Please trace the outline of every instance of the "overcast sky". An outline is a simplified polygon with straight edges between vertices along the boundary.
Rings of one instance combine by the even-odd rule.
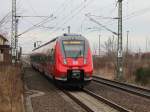
[[[80,33],[86,37],[90,42],[92,48],[98,46],[98,36],[101,35],[101,46],[108,38],[112,38],[112,33],[102,28],[88,19],[85,14],[89,13],[96,16],[90,16],[93,18],[114,31],[117,32],[117,20],[109,19],[117,16],[117,0],[17,0],[17,14],[23,16],[52,16],[47,22],[40,27],[30,31],[21,36],[19,40],[19,44],[23,47],[23,52],[30,52],[33,48],[33,42],[38,41],[46,42],[57,36],[61,35],[62,33],[67,32],[67,26],[71,26],[71,32],[76,33]],[[126,31],[130,30],[129,37],[129,48],[134,51],[138,51],[140,47],[140,49],[144,51],[146,50],[146,40],[148,40],[147,44],[150,44],[150,0],[123,0],[123,39],[124,47],[126,44]],[[25,31],[33,25],[41,21],[46,18],[35,18],[25,17],[19,19],[19,34]],[[7,13],[11,11],[11,0],[0,0],[1,3],[0,8],[0,19],[4,17]],[[147,51],[150,51],[150,45],[147,46]],[[97,29],[89,30],[89,28],[94,28],[97,27]]]

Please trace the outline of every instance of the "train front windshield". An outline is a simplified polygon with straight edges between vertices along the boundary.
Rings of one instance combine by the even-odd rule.
[[[69,40],[65,41],[67,40],[63,41],[63,45],[66,58],[71,57],[69,58],[73,58],[84,57],[84,41],[75,41],[71,40],[73,41],[67,41]]]

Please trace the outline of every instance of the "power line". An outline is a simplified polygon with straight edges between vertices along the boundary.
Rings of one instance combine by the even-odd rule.
[[[103,20],[110,19],[106,22],[104,22],[104,24],[108,24],[109,23],[113,20],[118,19],[117,17],[112,17],[114,16],[110,17],[106,17],[102,16],[92,15],[90,13],[90,16],[93,16],[97,18],[98,19],[105,19]],[[113,9],[109,12],[109,16],[111,14],[116,10],[118,2],[116,0],[114,4],[115,4],[115,5]],[[105,7],[104,7],[100,10],[104,9],[108,9]],[[106,27],[108,26],[106,25],[105,25]],[[110,6],[109,5],[109,7],[110,7]]]
[[[40,27],[38,28],[47,29],[53,29],[55,27],[48,27],[43,25],[46,23],[42,24],[34,28]],[[31,22],[26,20],[25,20],[27,23],[33,26],[35,25]]]
[[[56,14],[58,16],[64,9],[64,7],[68,7],[64,5],[67,3],[67,0],[65,0],[57,9],[55,12],[52,13],[57,13],[58,12],[60,13]],[[61,9],[63,10],[60,10]]]
[[[68,21],[72,19],[79,14],[84,8],[87,8],[84,6],[82,6],[82,4],[77,8],[79,9],[75,8],[74,11],[75,9],[75,13],[73,13],[69,14],[73,16],[69,16],[69,17],[65,19],[64,17],[63,21],[65,21],[60,25],[62,26],[66,24],[68,22],[70,22]],[[55,29],[52,33],[58,30],[60,28],[56,28],[58,29]],[[85,2],[88,4],[92,1],[87,1],[89,2]],[[57,22],[56,27],[58,24]],[[73,11],[72,9],[71,13]]]
[[[27,4],[28,4],[32,11],[35,15],[39,15],[38,14],[33,7],[30,1],[29,0],[25,0]]]
[[[115,32],[105,26],[99,22],[92,18],[87,14],[85,16],[89,18],[90,20],[99,25],[103,28],[112,33],[115,35],[117,35],[119,34]]]
[[[99,19],[117,19],[113,17],[106,17],[102,16],[92,15],[90,13],[90,16],[93,16]]]
[[[38,27],[49,29],[55,28],[53,27],[47,27],[41,26],[44,24],[48,22],[49,17],[40,22],[36,24],[24,31],[20,34],[17,36],[20,36],[32,30],[33,30]],[[44,18],[48,16],[18,16],[19,17],[34,17],[32,18],[36,17],[43,18],[44,17]],[[59,6],[64,5],[65,5],[66,2],[66,0],[65,1],[65,2],[64,2]],[[57,10],[56,12],[59,11],[58,9],[60,9],[59,7]],[[55,18],[56,20],[56,17]]]
[[[5,24],[8,20],[8,18],[9,20],[11,16],[11,12],[8,12],[0,21],[0,27],[3,25],[1,24]]]
[[[38,26],[45,24],[49,18],[53,17],[53,15],[50,16],[38,23],[32,26],[18,35],[18,37],[36,28],[36,27],[40,27]]]
[[[115,1],[114,5],[115,3],[115,7],[111,10],[109,14],[114,14],[112,13],[116,10],[118,2],[119,1]],[[109,20],[105,23],[104,24],[111,22],[109,21],[113,21],[111,20]],[[113,17],[113,19],[114,19],[114,18]]]
[[[131,19],[135,17],[137,17],[145,14],[148,13],[150,11],[150,7],[149,6],[143,9],[135,11],[131,13],[129,15],[123,17],[123,21],[126,21]],[[103,24],[107,24],[107,27],[108,25],[113,25],[114,24],[114,22],[112,22],[110,23],[110,21],[112,21],[112,20],[110,20]],[[97,17],[101,17],[101,19],[107,19],[107,17],[106,18],[102,16],[97,16]],[[110,24],[107,23],[110,23]],[[96,17],[96,16],[95,17]],[[108,18],[109,19],[109,18]]]
[[[65,0],[57,9],[57,10],[53,12],[58,19],[58,16],[62,14],[61,12],[63,12],[64,8],[64,7],[68,7],[64,5],[66,4],[68,0]],[[61,9],[62,9],[62,10],[61,11]],[[57,12],[58,12],[58,13],[57,14]],[[56,22],[56,24],[57,24],[57,23]],[[51,25],[52,25],[52,24],[51,23]],[[54,26],[54,25],[53,24],[53,26]],[[56,26],[56,25],[55,24],[55,26]]]
[[[46,18],[50,16],[15,16],[18,17],[25,18],[23,17],[32,18]]]
[[[132,19],[132,18],[140,16],[145,14],[149,12],[150,11],[150,7],[149,7],[139,10],[133,12],[128,15],[123,17],[123,21],[126,21]],[[111,23],[108,25],[113,25],[115,23]]]
[[[133,12],[125,17],[124,16],[124,20],[133,18],[134,17],[144,15],[144,14],[149,12],[150,11],[150,7],[145,8],[134,12]]]

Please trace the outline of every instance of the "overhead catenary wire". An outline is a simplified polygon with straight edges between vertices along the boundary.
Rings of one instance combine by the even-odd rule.
[[[63,13],[64,8],[67,7],[66,5],[69,5],[67,1],[69,0],[64,0],[64,2],[59,6],[58,6],[57,10],[52,13],[55,13],[55,16],[59,16],[61,13],[62,11]],[[67,3],[68,4],[66,4],[66,3]],[[57,14],[57,12],[58,12],[58,13]]]
[[[18,17],[25,18],[23,17],[32,18],[46,18],[50,16],[28,16],[22,15],[24,16],[15,16]]]
[[[71,20],[76,16],[79,14],[80,14],[81,11],[85,8],[87,8],[85,7],[92,1],[90,0],[86,2],[86,6],[84,4],[82,7],[82,3],[78,8],[77,10],[75,7],[74,11],[75,10],[74,12],[76,13],[71,13],[70,15],[72,16],[67,17],[69,18],[64,19],[62,24],[59,25],[62,26],[63,26]],[[51,31],[51,34],[58,30],[59,30],[58,26],[52,33]],[[71,12],[73,12],[72,10]],[[58,24],[57,23],[57,25],[58,25]]]
[[[127,21],[133,18],[144,15],[145,14],[150,12],[150,6],[147,7],[136,11],[135,11],[123,17],[123,22]],[[106,26],[110,25],[108,26],[115,24],[114,21],[111,20],[116,19],[118,18],[116,18],[111,17],[113,18],[109,17],[100,16],[92,15],[90,16],[95,16],[97,20],[98,19],[111,19],[104,23]]]
[[[32,30],[33,30],[38,27],[50,29],[55,28],[57,28],[55,31],[61,28],[59,27],[54,26],[56,27],[47,27],[37,24],[35,25],[34,25],[20,34],[17,36],[20,36]],[[80,8],[82,6],[77,7]],[[78,10],[76,8],[74,10]],[[73,10],[71,11],[72,13],[73,11]],[[80,11],[79,9],[78,13]],[[72,16],[71,16],[72,18],[74,17]],[[83,9],[82,7],[81,10]],[[43,22],[42,24],[44,24]],[[85,7],[84,6],[84,8],[85,8]],[[63,27],[63,29],[64,29],[64,28]]]
[[[80,5],[72,9],[68,15],[68,16],[63,17],[61,20],[61,22],[65,21],[66,19],[70,17],[73,13],[74,12],[75,12],[82,7],[83,4],[81,3]],[[55,25],[57,29],[57,25],[58,26],[60,22],[57,22]]]
[[[125,21],[127,18],[127,20],[132,18],[146,14],[146,13],[150,12],[150,6],[148,7],[147,7],[143,9],[135,11],[125,17],[124,18]]]
[[[6,21],[7,22],[11,17],[11,12],[8,12],[0,21],[0,28],[3,23],[4,25]]]
[[[103,17],[101,18],[107,19],[107,17]],[[60,4],[64,6],[64,4],[67,4],[65,3]],[[56,27],[58,25],[60,25],[58,24],[60,23],[56,24]],[[59,28],[57,27],[55,28],[61,29],[60,28],[59,26]],[[65,25],[67,22],[64,22]],[[53,27],[54,29],[55,27],[55,26]],[[58,29],[54,30],[56,31]],[[60,9],[62,8],[57,8]],[[64,20],[63,18],[62,20]],[[107,23],[109,23],[108,21]],[[57,10],[56,11],[57,13]],[[69,17],[68,16],[68,18],[69,18]],[[71,18],[72,18],[72,17],[71,16]],[[109,20],[109,17],[108,18]],[[110,18],[111,20],[111,17]],[[48,26],[47,27],[48,29]],[[45,28],[46,28],[46,27],[45,26]]]
[[[17,36],[20,36],[30,31],[31,30],[35,29],[36,26],[36,28],[39,27],[39,24],[46,24],[44,23],[48,22],[49,19],[51,15],[49,16],[39,16],[38,14],[33,7],[30,1],[29,0],[26,2],[27,4],[30,8],[34,14],[34,16],[33,16],[19,15],[15,17],[20,18],[45,18],[45,19],[38,23],[34,25],[35,24],[29,23],[33,25],[32,26],[24,31]],[[22,0],[18,1],[20,2]]]
[[[50,16],[38,23],[32,26],[18,35],[18,37],[34,29],[39,26],[45,24],[43,23],[47,22],[48,19],[52,17],[52,15]]]
[[[68,17],[69,19],[67,19],[67,21],[63,22],[63,25],[69,22],[68,21],[69,19],[73,19],[75,17],[75,15],[72,16],[70,17]],[[60,27],[57,27],[57,25],[59,25],[59,23],[55,25],[53,28],[55,28],[56,27],[57,29],[55,29],[55,31],[60,29]],[[65,3],[60,4],[64,6]],[[69,12],[73,12],[73,10]],[[49,27],[45,27],[45,28],[49,28]],[[61,9],[61,8],[58,8],[58,9]],[[74,9],[77,10],[77,8]],[[62,19],[65,20],[65,19]],[[79,7],[80,8],[80,7]],[[82,10],[82,9],[81,9]],[[57,12],[57,11],[56,11]],[[66,18],[66,17],[65,18]],[[43,27],[44,28],[44,27]],[[51,28],[51,27],[50,28]]]
[[[64,10],[59,10],[62,8],[58,8],[57,10],[53,12],[55,15],[55,17],[58,17],[56,16],[60,14],[56,14],[56,13],[60,11],[60,12]],[[34,17],[32,18],[36,17],[40,17],[43,18],[48,16],[22,16],[25,17]],[[58,7],[64,7],[67,1],[68,0],[66,0]],[[48,23],[48,20],[47,21]],[[46,23],[46,22],[45,21],[45,23]]]
[[[123,21],[127,21],[133,18],[144,15],[145,14],[150,12],[150,6],[145,8],[144,8],[133,12],[128,15],[123,17]],[[110,23],[112,24],[108,24],[111,25],[115,23]]]
[[[37,17],[38,15],[38,14],[34,8],[33,7],[30,1],[31,0],[25,0],[27,4],[28,4],[32,11]]]
[[[123,22],[127,21],[136,17],[141,16],[145,14],[150,12],[150,6],[145,8],[144,8],[133,12],[128,15],[123,17]],[[113,20],[111,20],[107,21],[106,23],[103,23],[108,25],[105,25],[106,27],[114,24],[114,22],[109,22]],[[98,17],[98,16],[97,15],[97,17]],[[116,17],[116,19],[117,19],[117,18]]]
[[[115,35],[117,35],[119,34],[115,32],[108,28],[104,25],[94,19],[90,17],[86,14],[85,16],[89,18],[90,20],[99,25],[103,28],[112,33]]]
[[[31,18],[29,17],[35,18],[33,17],[37,18],[36,17],[42,18],[48,17],[45,19],[41,21],[43,22],[38,22],[40,23],[33,25],[35,24],[31,24],[34,26],[32,26],[18,35],[19,36],[20,36],[30,31],[35,29],[36,28],[40,28],[51,29],[54,27],[49,27],[41,26],[45,24],[49,21],[49,20],[48,16],[40,16],[36,14],[35,15],[37,16],[19,16],[17,17],[22,17],[22,18],[27,17]],[[36,12],[33,8],[31,4],[28,3],[28,6],[29,4],[33,12]],[[60,6],[61,8],[62,4],[64,6],[66,4],[67,0],[65,0]],[[56,12],[59,11],[60,8],[59,7],[56,11]],[[56,20],[56,17],[55,18]]]
[[[48,29],[53,29],[55,27],[50,27],[44,26],[45,23],[42,24],[35,27],[36,28],[47,29],[50,30]],[[35,25],[31,22],[27,20],[24,20],[25,22],[33,26]],[[33,30],[34,30],[34,29],[33,28]]]
[[[4,35],[6,35],[4,36],[8,38],[10,34],[11,30],[11,24],[10,26],[11,20],[11,12],[9,12],[6,14],[5,15],[2,19],[1,17],[0,24],[0,33]]]
[[[90,14],[90,16],[96,17],[98,19],[118,19],[115,17],[107,17],[94,15]]]
[[[112,16],[113,12],[117,9],[118,1],[117,0],[115,0],[115,3],[114,3],[115,6],[114,7],[110,12],[108,13],[109,15],[111,14]],[[110,20],[107,21],[107,22],[105,22],[104,24],[109,23],[110,21],[115,20],[115,17],[110,17]],[[107,19],[107,18],[104,17],[103,19]],[[109,18],[108,19],[109,19]]]
[[[106,27],[108,26],[106,24],[110,23],[113,19],[114,20],[119,19],[116,17],[111,16],[113,17],[110,16],[111,15],[113,14],[113,11],[114,13],[117,8],[117,6],[118,2],[115,0],[115,1],[114,5],[113,3],[114,7],[112,10],[110,10],[108,14],[109,14],[109,16],[109,17],[102,16],[90,14],[89,12],[89,16],[93,16],[95,20],[96,19],[97,20],[98,19],[103,20],[101,19],[105,20],[109,20],[103,23]],[[105,7],[101,8],[102,11],[102,9],[106,9],[108,8]],[[110,8],[111,3],[109,6]],[[107,5],[107,7],[108,7],[108,6]],[[113,22],[114,22],[114,21],[113,20]]]

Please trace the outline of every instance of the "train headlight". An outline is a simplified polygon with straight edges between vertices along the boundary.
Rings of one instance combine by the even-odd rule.
[[[64,64],[67,64],[67,62],[65,58],[64,60]]]
[[[87,62],[86,58],[85,60],[84,58],[84,64],[88,63]]]

